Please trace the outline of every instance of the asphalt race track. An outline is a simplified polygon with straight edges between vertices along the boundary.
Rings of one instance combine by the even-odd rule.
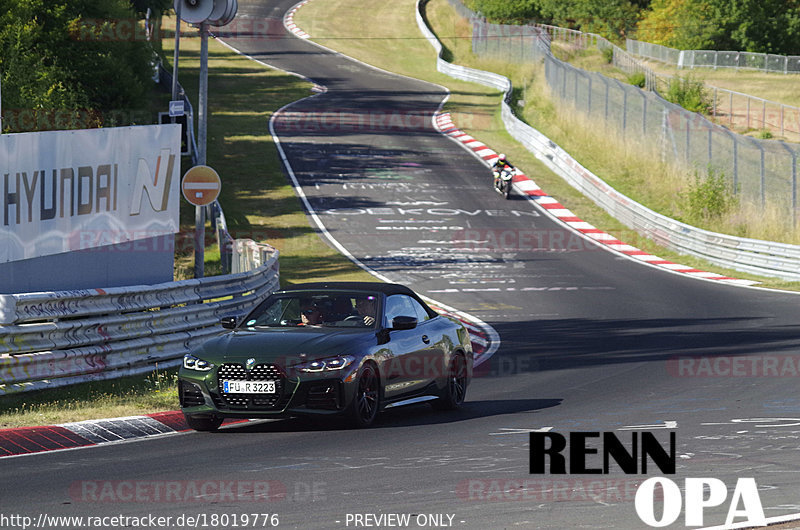
[[[800,394],[797,383],[800,366],[800,299],[797,295],[724,285],[665,272],[603,250],[548,217],[519,194],[507,201],[491,190],[490,173],[478,159],[433,128],[430,118],[446,94],[439,87],[375,70],[288,35],[280,23],[270,23],[270,38],[229,38],[225,42],[260,61],[310,77],[328,92],[290,105],[274,122],[275,131],[311,208],[328,233],[359,262],[390,279],[489,323],[501,337],[498,351],[478,370],[463,411],[439,413],[424,405],[386,412],[375,428],[357,431],[290,420],[259,422],[225,428],[218,433],[190,433],[130,443],[4,459],[0,512],[8,514],[202,516],[210,524],[212,514],[278,514],[281,528],[376,528],[378,514],[410,515],[409,527],[508,528],[643,528],[634,506],[635,488],[648,477],[663,474],[651,463],[647,474],[626,475],[612,463],[609,474],[530,475],[529,435],[536,430],[612,432],[629,448],[632,433],[652,432],[664,446],[674,431],[677,469],[669,478],[684,489],[684,478],[714,477],[726,483],[729,501],[705,511],[704,525],[722,525],[738,478],[755,478],[766,518],[800,513]],[[279,21],[294,0],[263,6],[258,2],[241,0],[238,15]],[[600,455],[588,456],[589,467],[602,467]],[[268,502],[258,499],[268,483]],[[218,518],[216,528],[234,527]]]

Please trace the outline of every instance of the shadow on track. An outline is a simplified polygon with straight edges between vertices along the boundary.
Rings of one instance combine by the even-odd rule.
[[[522,413],[534,413],[539,410],[556,406],[561,403],[562,399],[509,399],[474,401],[467,400],[461,409],[449,412],[435,411],[426,404],[412,405],[389,410],[379,415],[377,421],[369,430],[389,428],[447,424],[480,418]],[[220,430],[215,434],[256,433],[317,432],[354,431],[344,425],[342,421],[331,417],[322,417],[318,418],[293,418],[284,420],[231,425]]]

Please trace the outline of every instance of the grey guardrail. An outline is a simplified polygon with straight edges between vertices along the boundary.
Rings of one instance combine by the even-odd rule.
[[[0,295],[0,395],[151,372],[155,367],[166,368],[179,365],[183,355],[196,345],[221,331],[218,323],[221,316],[245,313],[279,287],[278,251],[274,251],[256,268],[243,273],[150,285],[97,289]],[[258,259],[266,257],[262,251]]]
[[[419,28],[425,37],[437,51],[437,70],[456,79],[478,83],[505,92],[502,104],[501,115],[507,131],[552,170],[626,226],[677,252],[695,256],[724,267],[759,275],[790,280],[800,280],[800,246],[739,237],[703,230],[659,214],[618,192],[579,163],[565,151],[540,132],[517,118],[508,103],[512,87],[510,80],[500,75],[449,63],[442,58],[442,45],[428,27],[420,9],[426,0],[417,0],[415,15]]]

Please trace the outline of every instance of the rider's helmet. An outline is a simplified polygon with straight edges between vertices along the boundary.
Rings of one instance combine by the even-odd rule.
[[[498,161],[505,162],[506,160],[506,155],[501,153],[498,158],[500,160]]]

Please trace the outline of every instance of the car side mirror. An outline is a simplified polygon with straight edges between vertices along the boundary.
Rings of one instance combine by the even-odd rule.
[[[418,321],[416,317],[404,316],[396,316],[392,321],[392,330],[408,330],[416,328]]]
[[[220,319],[220,323],[223,328],[228,329],[235,329],[237,325],[237,318],[234,316],[225,316]]]

